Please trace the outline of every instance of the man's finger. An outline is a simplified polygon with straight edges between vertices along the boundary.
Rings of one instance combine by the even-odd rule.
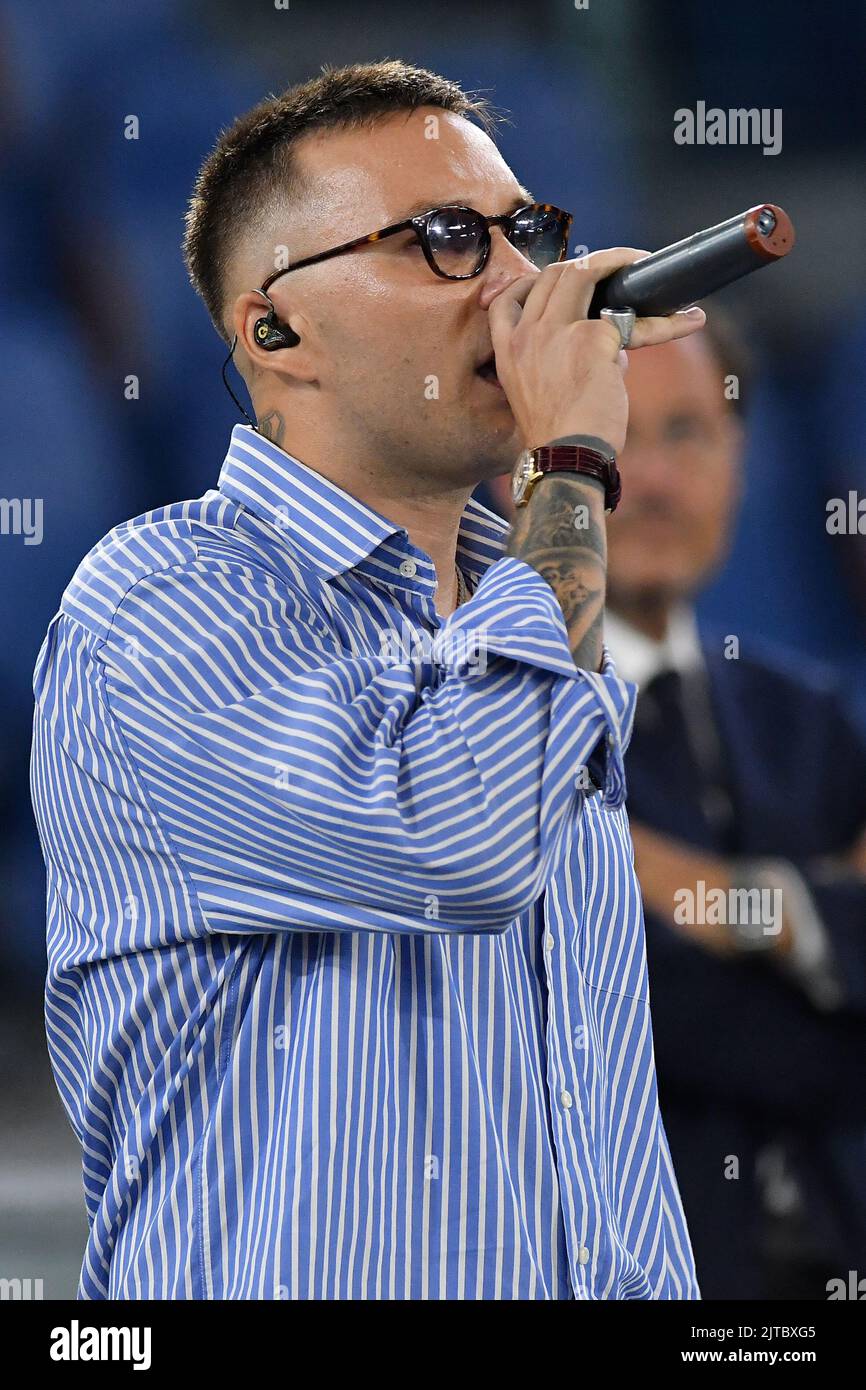
[[[632,248],[619,247],[595,253],[580,260],[563,263],[566,273],[553,286],[541,311],[545,322],[554,327],[586,318],[590,303],[598,282],[622,268],[645,258],[650,253]],[[526,312],[535,315],[534,302],[530,300]]]
[[[652,345],[658,345],[688,336],[704,326],[707,317],[703,310],[696,306],[695,310],[683,311],[667,316],[654,316],[636,319],[629,346],[629,350]]]
[[[537,273],[517,278],[504,287],[490,303],[488,311],[491,334],[503,329],[513,329],[522,317],[523,307],[538,277]]]
[[[496,313],[497,323],[512,328],[522,319],[528,324],[538,322],[542,316],[550,319],[551,327],[585,318],[596,284],[608,275],[649,255],[648,251],[627,247],[616,247],[550,265],[536,274],[518,278],[502,290],[491,303],[489,310],[493,314],[495,304],[500,306]]]

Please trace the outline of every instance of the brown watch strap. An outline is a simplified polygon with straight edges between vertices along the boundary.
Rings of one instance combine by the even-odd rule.
[[[613,512],[621,499],[621,481],[615,459],[587,446],[554,444],[537,448],[532,451],[533,462],[541,473],[568,472],[592,477],[601,482],[605,490],[605,510]]]

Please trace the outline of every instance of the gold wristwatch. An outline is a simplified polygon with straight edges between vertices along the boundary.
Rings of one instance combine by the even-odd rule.
[[[596,437],[575,435],[560,438],[547,445],[522,452],[517,461],[512,477],[512,498],[517,509],[526,506],[538,482],[549,472],[568,472],[596,478],[605,488],[605,512],[614,511],[621,497],[621,480],[616,464],[616,452],[604,441]]]

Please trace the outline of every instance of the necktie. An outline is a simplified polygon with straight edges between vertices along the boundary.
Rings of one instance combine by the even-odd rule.
[[[727,765],[705,675],[702,671],[679,672],[669,668],[658,673],[640,691],[636,715],[636,735],[653,741],[659,752],[666,781],[677,789],[681,805],[693,805],[706,825],[710,842],[721,852],[734,853],[736,849],[736,829],[733,798]]]

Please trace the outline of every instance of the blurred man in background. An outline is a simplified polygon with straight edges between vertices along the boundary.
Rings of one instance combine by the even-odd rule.
[[[605,637],[621,673],[640,686],[635,729],[627,760],[628,803],[646,914],[656,1052],[665,1116],[705,1298],[827,1297],[826,1282],[866,1260],[866,1148],[863,1141],[862,1055],[866,1036],[866,748],[844,716],[837,694],[819,672],[742,649],[737,634],[698,632],[692,601],[724,557],[740,493],[748,363],[731,327],[714,311],[701,338],[628,355],[629,428],[623,456],[630,487],[609,528],[609,600]],[[495,499],[508,512],[503,491]]]

